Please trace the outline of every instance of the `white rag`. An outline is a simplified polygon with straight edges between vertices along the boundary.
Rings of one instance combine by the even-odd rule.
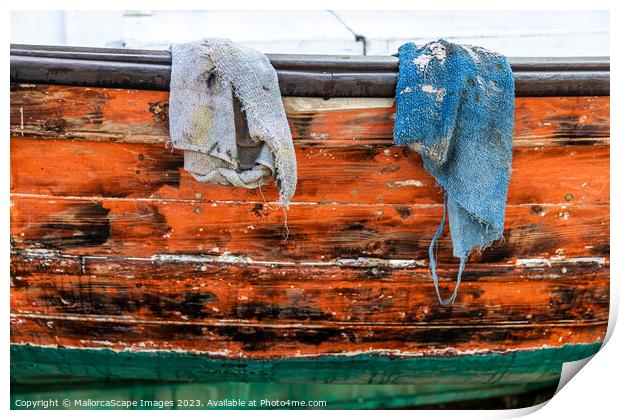
[[[235,44],[226,39],[211,38],[190,43],[172,45],[172,66],[169,115],[171,142],[174,147],[184,150],[184,167],[195,179],[205,182],[248,188],[256,188],[268,183],[271,176],[275,177],[280,193],[279,205],[286,210],[296,190],[297,176],[296,159],[290,130],[283,105],[276,72],[266,56],[258,51]]]

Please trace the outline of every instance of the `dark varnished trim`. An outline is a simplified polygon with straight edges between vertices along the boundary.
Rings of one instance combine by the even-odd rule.
[[[37,83],[161,90],[169,90],[171,54],[165,51],[53,46],[11,45],[11,81],[17,83]],[[397,57],[387,56],[292,55],[273,54],[268,56],[278,73],[282,94],[286,96],[335,97],[393,97],[397,75],[398,61]],[[516,96],[609,96],[609,57],[547,58],[509,58],[515,77]]]

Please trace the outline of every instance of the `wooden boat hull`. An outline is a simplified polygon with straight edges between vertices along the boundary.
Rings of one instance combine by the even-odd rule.
[[[14,82],[11,93],[11,322],[12,380],[17,384],[106,379],[213,381],[295,384],[391,384],[396,387],[436,385],[456,399],[485,386],[509,392],[558,382],[562,363],[595,354],[606,335],[609,299],[609,96],[559,96],[516,98],[514,163],[507,205],[505,239],[470,259],[456,304],[447,308],[438,305],[427,269],[427,248],[441,216],[442,196],[416,154],[390,144],[394,107],[390,98],[284,98],[296,148],[300,182],[287,219],[290,235],[285,239],[284,214],[264,203],[278,198],[273,184],[260,192],[201,184],[182,170],[182,153],[163,148],[167,137],[167,93],[163,91]],[[451,256],[447,231],[440,239],[442,289],[447,293],[458,264]],[[391,398],[403,394],[405,388],[392,388]],[[408,405],[428,403],[428,399],[408,400]]]

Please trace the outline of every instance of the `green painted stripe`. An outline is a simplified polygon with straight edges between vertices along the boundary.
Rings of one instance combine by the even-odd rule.
[[[55,386],[13,386],[11,391],[11,409],[23,409],[26,402],[58,400],[58,407],[47,408],[93,409],[92,400],[105,401],[130,401],[136,404],[129,409],[276,409],[275,405],[266,403],[265,401],[324,401],[326,406],[314,408],[333,409],[373,409],[411,407],[422,405],[446,403],[518,395],[550,387],[557,387],[558,377],[554,382],[530,384],[481,386],[419,385],[345,385],[323,384],[283,384],[230,382],[208,383],[167,383],[157,382],[87,383],[61,387]],[[68,407],[63,407],[64,400],[70,400]],[[215,406],[219,400],[223,406]],[[544,402],[544,398],[533,403]],[[97,407],[103,409],[113,407]]]
[[[291,383],[424,384],[475,385],[536,383],[555,380],[560,375],[562,363],[591,356],[599,350],[601,343],[594,343],[497,354],[497,353],[451,357],[413,358],[389,357],[382,355],[326,356],[314,358],[289,358],[261,360],[216,358],[194,353],[165,351],[147,352],[117,352],[105,349],[78,349],[42,347],[29,345],[11,345],[11,375],[13,383],[38,383],[83,380],[117,380],[136,379],[141,380],[209,382],[218,381],[278,383]]]

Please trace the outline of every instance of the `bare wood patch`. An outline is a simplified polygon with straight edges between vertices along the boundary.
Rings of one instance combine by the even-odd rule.
[[[12,254],[12,273],[15,279],[11,289],[11,311],[18,314],[121,316],[138,320],[185,321],[203,321],[295,323],[322,323],[418,325],[431,328],[482,325],[530,325],[546,323],[578,323],[607,320],[609,300],[609,266],[604,261],[566,260],[551,261],[548,265],[471,264],[465,273],[458,301],[448,308],[439,305],[424,261],[398,261],[374,259],[340,260],[329,263],[300,263],[266,262],[228,258],[175,255],[134,258],[95,256],[74,257],[57,254],[50,258],[45,253],[24,251]],[[440,269],[441,289],[450,289],[457,266]]]

